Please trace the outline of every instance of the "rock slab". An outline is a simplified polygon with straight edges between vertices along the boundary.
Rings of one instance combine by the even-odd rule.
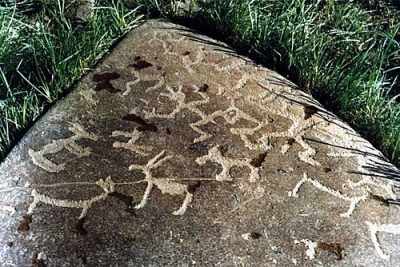
[[[400,211],[398,203],[399,171],[367,142],[308,95],[297,90],[296,86],[279,75],[237,54],[226,45],[167,21],[149,21],[131,32],[96,69],[81,80],[74,91],[58,103],[36,123],[0,166],[0,266],[400,266]]]

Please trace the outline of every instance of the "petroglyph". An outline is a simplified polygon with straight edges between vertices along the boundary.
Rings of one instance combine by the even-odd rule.
[[[395,204],[398,181],[371,177],[379,172],[367,168],[385,161],[378,152],[310,97],[295,90],[289,81],[239,55],[233,56],[231,50],[217,42],[190,37],[192,32],[177,33],[170,26],[148,32],[139,38],[121,42],[129,47],[115,49],[118,57],[110,55],[90,79],[84,79],[64,106],[77,98],[84,108],[63,118],[66,113],[57,106],[49,112],[55,127],[61,127],[72,117],[81,120],[102,137],[93,134],[77,123],[71,125],[69,137],[45,142],[40,135],[48,126],[39,123],[33,130],[37,151],[29,149],[28,165],[23,154],[6,167],[11,170],[12,182],[1,185],[0,198],[0,218],[20,219],[21,208],[28,207],[18,227],[18,231],[32,231],[19,234],[33,239],[30,245],[9,231],[0,238],[26,248],[32,256],[32,248],[45,247],[50,262],[56,266],[77,264],[74,248],[81,247],[85,257],[109,265],[149,265],[148,254],[139,246],[153,244],[155,252],[170,256],[169,243],[180,242],[186,246],[175,246],[176,255],[186,255],[195,265],[197,243],[201,243],[212,262],[228,266],[240,265],[263,266],[270,264],[279,266],[306,265],[312,260],[321,265],[333,265],[344,256],[340,265],[361,266],[364,260],[374,265],[390,258],[396,265],[399,260],[393,239],[379,240],[380,235],[400,235]],[[72,212],[78,221],[76,227],[77,232],[85,235],[84,223],[96,223],[85,241],[92,246],[82,246],[81,240],[56,238],[69,231],[64,222]],[[180,236],[175,240],[165,238],[165,229]],[[108,251],[111,257],[93,252],[93,247]],[[13,251],[8,248],[0,252],[0,260]],[[126,205],[125,213],[113,206],[121,202]],[[134,244],[138,254],[126,256]],[[243,246],[251,246],[251,255],[242,250]],[[375,221],[385,216],[385,224]],[[313,202],[319,195],[321,203]],[[342,255],[343,243],[347,253]],[[175,254],[170,257],[177,263]],[[390,169],[385,175],[390,179]],[[7,258],[11,265],[17,265]]]
[[[196,74],[199,72],[193,67],[204,61],[205,55],[203,49],[199,48],[195,53],[196,54],[195,59],[191,58],[194,52],[184,53],[179,53],[174,51],[174,47],[175,47],[181,43],[186,39],[184,36],[174,36],[169,33],[155,32],[153,35],[152,39],[149,40],[148,45],[153,45],[154,42],[161,42],[164,51],[163,54],[166,55],[166,54],[171,56],[180,57],[183,64],[189,74]]]
[[[204,63],[208,66],[210,66],[214,67],[215,70],[219,72],[223,72],[230,73],[236,70],[236,71],[240,71],[246,64],[246,61],[242,59],[236,58],[224,58],[224,56],[222,56],[222,60],[221,60],[217,63]],[[219,64],[217,64],[224,60],[225,64],[222,66]],[[210,51],[210,53],[213,53],[215,51]],[[230,63],[226,64],[227,60]]]
[[[272,112],[275,113],[273,110],[263,106],[266,105],[273,103],[278,100],[280,100],[280,96],[282,92],[282,89],[277,89],[275,90],[269,89],[269,87],[265,85],[261,82],[258,83],[258,87],[259,86],[266,90],[254,96],[255,95],[248,96],[247,99],[248,100],[252,103],[256,104],[257,106],[264,107],[263,110],[267,109],[267,110]]]
[[[388,181],[386,182],[381,180],[375,179],[372,177],[364,176],[363,179],[357,182],[354,182],[350,180],[348,182],[349,187],[353,189],[358,187],[362,187],[368,185],[372,186],[376,188],[380,188],[385,192],[386,192],[390,199],[397,200],[398,198],[397,194],[395,193],[393,189],[395,185],[395,181]]]
[[[388,260],[390,259],[390,255],[388,255],[384,253],[378,240],[377,234],[378,232],[382,232],[396,235],[400,235],[400,224],[378,224],[367,221],[366,223],[369,229],[371,235],[371,239],[376,250],[378,255],[383,259]]]
[[[172,35],[171,33],[163,31],[157,31],[153,32],[151,40],[150,38],[147,43],[143,44],[147,46],[149,45],[153,45],[158,42],[162,44],[163,50],[163,55],[170,54],[175,56],[179,55],[179,53],[173,51],[175,46],[173,45],[178,44],[186,39],[186,37],[181,35],[177,36],[178,35]]]
[[[397,201],[398,197],[397,195],[394,191],[394,187],[396,186],[396,182],[392,180],[385,181],[385,180],[380,179],[380,180],[366,174],[369,174],[367,173],[364,175],[362,175],[362,179],[356,182],[353,181],[349,179],[346,184],[343,185],[343,187],[347,187],[347,186],[352,189],[356,189],[359,188],[364,189],[364,187],[367,191],[372,192],[372,188],[376,189],[380,189],[384,192],[386,193],[387,197]],[[359,161],[365,161],[365,159],[359,159]],[[350,156],[354,158],[354,155]],[[366,166],[368,165],[364,165],[362,166]]]
[[[372,189],[382,190],[388,197],[394,200],[398,199],[398,197],[394,191],[394,186],[399,186],[400,183],[390,179],[375,178],[376,173],[365,166],[385,166],[388,164],[383,160],[383,156],[368,143],[359,136],[353,131],[349,129],[343,122],[337,122],[342,127],[336,127],[328,126],[317,130],[315,134],[319,139],[327,143],[331,151],[327,153],[327,157],[340,158],[354,158],[357,163],[353,165],[357,168],[351,171],[360,173],[361,179],[357,181],[348,180],[347,184],[343,185],[355,189],[359,188],[363,189],[365,188],[369,191],[373,191]],[[344,136],[351,136],[350,140],[342,137]],[[393,173],[398,172],[393,166]]]
[[[186,195],[184,200],[180,208],[172,213],[175,215],[183,215],[186,211],[193,198],[193,194],[189,190],[189,185],[182,184],[166,179],[158,179],[153,177],[153,169],[157,168],[163,164],[166,161],[172,158],[172,156],[165,156],[165,151],[161,151],[160,153],[153,158],[145,165],[138,165],[134,164],[129,167],[129,170],[140,170],[145,175],[144,179],[138,182],[146,182],[147,186],[143,195],[140,203],[135,206],[136,209],[140,209],[144,207],[147,203],[154,185],[164,194],[177,195]]]
[[[231,176],[230,171],[233,167],[246,167],[250,169],[250,172],[248,180],[251,182],[255,182],[260,179],[259,172],[259,168],[254,167],[251,163],[253,159],[237,159],[224,157],[221,153],[220,148],[218,145],[209,150],[207,155],[197,158],[196,161],[199,165],[204,165],[208,161],[214,162],[220,164],[222,167],[222,172],[216,175],[216,181],[233,181],[233,177]]]
[[[338,191],[328,187],[324,185],[320,182],[311,178],[308,177],[306,173],[303,174],[303,179],[300,180],[296,185],[293,190],[288,193],[288,195],[294,197],[298,197],[300,188],[306,183],[310,183],[311,184],[318,189],[322,191],[330,194],[337,198],[350,202],[349,208],[347,212],[343,213],[340,214],[341,217],[350,217],[359,203],[366,200],[367,196],[367,194],[359,196],[350,197],[350,196],[345,195]]]
[[[72,123],[72,127],[67,128],[71,131],[71,132],[75,134],[75,135],[71,137],[72,140],[87,139],[89,139],[93,141],[97,141],[99,138],[100,137],[96,135],[87,131],[83,126],[77,123]]]
[[[234,71],[240,71],[246,65],[246,61],[240,58],[232,57],[221,53],[212,49],[208,49],[204,46],[200,46],[195,49],[195,51],[187,51],[180,53],[176,48],[190,42],[190,39],[185,36],[162,32],[155,32],[152,37],[147,43],[147,45],[153,45],[157,42],[162,44],[163,54],[179,58],[189,74],[204,75],[197,70],[197,67],[204,67],[220,72],[231,73]],[[243,77],[242,81],[238,83],[238,85],[234,87],[238,89],[242,87],[240,84],[244,85],[251,77]],[[205,59],[211,55],[214,55],[218,57],[219,61],[209,61]]]
[[[196,132],[200,134],[200,136],[194,139],[193,143],[205,141],[212,136],[212,135],[202,130],[200,127],[209,124],[209,123],[216,124],[215,119],[219,117],[223,118],[226,122],[232,125],[236,123],[241,119],[249,121],[258,124],[258,126],[249,129],[245,128],[246,129],[232,128],[230,129],[231,133],[239,135],[244,141],[247,146],[252,147],[251,142],[248,140],[246,135],[249,133],[253,133],[255,132],[264,126],[264,124],[259,122],[255,119],[240,109],[235,106],[234,100],[231,100],[231,106],[225,110],[218,110],[209,115],[203,116],[199,121],[190,124],[191,128]]]
[[[186,109],[198,115],[201,119],[188,125],[195,131],[201,135],[192,141],[195,143],[204,141],[213,136],[200,128],[209,123],[216,124],[215,119],[219,117],[223,118],[228,123],[233,125],[240,120],[246,120],[253,123],[259,124],[253,128],[231,128],[230,130],[232,134],[239,135],[247,147],[254,150],[258,150],[262,149],[264,150],[273,148],[268,143],[268,139],[264,138],[258,141],[258,144],[254,144],[247,138],[263,128],[268,122],[268,118],[264,121],[260,122],[235,106],[234,100],[231,100],[231,106],[225,110],[219,110],[209,115],[205,114],[199,107],[208,103],[210,100],[209,96],[199,88],[195,93],[199,94],[203,99],[201,100],[186,102],[186,96],[183,90],[183,85],[180,86],[176,92],[171,86],[166,85],[167,93],[161,93],[161,95],[166,97],[171,101],[176,102],[175,108],[171,113],[165,114],[161,114],[156,112],[155,108],[150,112],[144,111],[146,119],[158,118],[171,119],[175,118],[177,114]],[[194,86],[192,87],[196,88],[198,87]]]
[[[258,105],[261,109],[291,120],[292,124],[287,130],[280,132],[264,133],[260,140],[269,140],[273,138],[284,138],[287,140],[295,140],[304,150],[299,152],[298,155],[300,160],[315,166],[320,166],[320,163],[313,158],[316,154],[316,150],[307,142],[304,139],[305,134],[311,130],[318,127],[324,121],[316,122],[311,119],[304,120],[302,116],[290,110],[293,105],[289,101],[282,99],[280,105],[282,109],[275,109],[270,107],[270,102],[275,102],[277,98],[271,97],[270,91],[269,93],[264,92],[258,97],[249,97],[248,100],[252,101],[256,105]],[[294,142],[288,143],[288,142],[281,146],[281,153],[286,154]]]
[[[136,129],[134,129],[134,131],[130,133],[129,132],[121,131],[113,131],[111,136],[113,137],[117,137],[121,136],[129,138],[128,142],[121,142],[117,141],[113,143],[113,147],[116,148],[122,148],[127,149],[141,156],[148,156],[149,152],[151,152],[153,148],[153,147],[145,145],[140,145],[136,144],[136,143],[140,137],[141,133]]]
[[[101,194],[86,200],[72,200],[53,198],[47,195],[39,193],[35,188],[31,192],[31,196],[33,197],[33,201],[29,206],[27,213],[23,218],[18,228],[19,231],[27,231],[31,229],[29,225],[32,221],[32,218],[34,211],[37,207],[39,203],[42,203],[57,207],[81,209],[82,210],[79,216],[79,220],[77,226],[82,233],[86,233],[86,230],[83,229],[83,223],[88,211],[94,203],[101,201],[108,197],[109,194],[114,192],[116,186],[109,175],[104,182],[103,178],[96,182],[96,185],[100,187],[105,191]]]
[[[268,118],[263,121],[260,122],[250,117],[250,116],[243,112],[243,113],[247,115],[242,118],[245,119],[245,117],[250,118],[250,121],[255,122],[259,125],[253,128],[232,128],[231,127],[230,132],[235,135],[238,135],[244,143],[245,147],[252,150],[269,150],[273,148],[270,144],[269,140],[270,139],[264,136],[263,136],[255,141],[256,142],[252,142],[249,138],[249,136],[253,136],[258,132],[262,130],[262,128],[269,124],[269,122]]]
[[[204,100],[196,101],[185,103],[186,96],[182,91],[182,86],[175,92],[173,88],[167,85],[168,94],[161,94],[170,100],[177,102],[174,111],[168,114],[158,114],[154,108],[151,112],[145,111],[146,118],[165,118],[172,119],[180,112],[187,109],[195,113],[202,118],[198,121],[190,124],[190,128],[201,135],[192,142],[199,142],[209,139],[211,135],[199,128],[209,123],[215,124],[215,118],[219,117],[223,117],[228,123],[233,124],[240,119],[248,120],[259,125],[253,128],[230,128],[231,133],[239,135],[247,148],[254,150],[264,150],[273,149],[268,140],[275,138],[292,138],[296,140],[298,144],[302,146],[304,150],[299,152],[299,159],[312,165],[320,166],[320,163],[313,159],[317,151],[309,145],[303,138],[307,131],[316,126],[316,123],[312,120],[304,120],[305,115],[296,115],[290,112],[288,102],[284,103],[283,111],[270,108],[265,103],[277,98],[279,93],[263,92],[262,103],[257,103],[258,106],[263,109],[292,120],[294,122],[287,131],[265,134],[254,143],[249,140],[249,135],[250,137],[269,123],[266,121],[259,121],[253,118],[235,106],[233,99],[235,99],[234,92],[244,87],[250,81],[258,83],[262,86],[266,87],[265,82],[260,78],[258,73],[249,73],[244,71],[233,87],[224,94],[227,97],[232,99],[231,107],[224,111],[220,110],[208,115],[198,108],[198,106],[208,103],[209,99],[206,94],[202,95]],[[195,73],[193,66],[199,64],[220,66],[219,64],[203,62],[204,53],[204,49],[200,49],[196,55],[196,61],[189,60],[193,53],[179,53],[167,48],[166,41],[178,44],[177,38],[173,38],[170,34],[156,33],[151,41],[157,40],[162,43],[167,53],[182,57],[186,67],[190,73]],[[246,64],[245,60],[241,59],[230,59],[234,61],[233,65],[217,71],[236,70],[241,70]],[[284,144],[281,150],[284,155],[290,149],[290,145]],[[181,38],[179,42],[186,39]],[[162,38],[158,35],[161,34]],[[232,116],[231,114],[237,114]]]
[[[121,95],[125,96],[129,95],[132,91],[139,83],[144,82],[151,82],[156,81],[158,82],[154,85],[146,89],[146,92],[150,92],[158,89],[163,87],[165,84],[165,73],[161,72],[156,75],[151,75],[140,73],[141,72],[134,70],[136,71],[133,71],[134,80],[130,81],[125,84],[125,91]]]
[[[91,88],[86,88],[78,92],[89,105],[96,106],[98,104],[99,100],[95,98],[96,91]]]
[[[316,150],[309,145],[303,138],[306,131],[316,125],[310,121],[303,122],[298,120],[294,116],[290,116],[293,121],[293,123],[287,131],[281,132],[270,133],[264,135],[264,138],[270,138],[279,137],[289,139],[294,139],[298,144],[302,146],[304,150],[299,152],[299,159],[309,164],[318,166],[321,164],[312,158],[316,154]],[[281,147],[281,153],[286,154],[289,149],[290,149],[291,145],[287,143]]]
[[[53,172],[53,173],[62,171],[65,167],[65,163],[57,164],[54,163],[50,160],[45,157],[46,155],[53,154],[57,153],[65,149],[72,153],[78,157],[85,157],[90,155],[91,149],[87,147],[82,147],[75,142],[81,139],[89,139],[95,141],[97,141],[99,137],[93,134],[86,131],[82,126],[77,123],[73,123],[71,127],[68,128],[74,135],[69,138],[63,139],[53,140],[52,143],[46,145],[40,150],[36,151],[32,149],[28,149],[28,153],[32,160],[34,164],[49,172]]]
[[[166,90],[169,92],[159,94],[167,98],[171,101],[176,103],[174,109],[171,113],[165,114],[161,114],[157,112],[155,108],[150,112],[144,111],[146,119],[158,118],[169,119],[173,119],[179,113],[186,109],[198,115],[203,118],[207,115],[197,107],[206,104],[210,101],[209,97],[206,93],[198,91],[198,89],[195,93],[201,96],[202,100],[193,101],[187,102],[185,93],[183,91],[183,85],[180,85],[176,92],[172,86],[166,85]]]
[[[203,49],[198,49],[196,52],[196,56],[194,60],[193,61],[190,57],[190,53],[189,55],[182,55],[182,61],[187,70],[190,74],[195,74],[199,72],[193,67],[193,66],[197,65],[203,61],[204,61],[204,53]]]
[[[43,155],[56,153],[64,149],[64,145],[60,142],[56,143],[58,142],[53,141],[53,143],[45,146],[42,150],[37,152],[31,149],[27,151],[30,157],[31,157],[34,164],[49,172],[59,172],[63,170],[64,170],[64,163],[60,164],[56,164],[45,158]]]

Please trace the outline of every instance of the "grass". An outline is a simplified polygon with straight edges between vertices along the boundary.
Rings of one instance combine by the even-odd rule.
[[[156,17],[167,17],[195,28],[230,44],[240,52],[277,71],[299,85],[301,89],[312,94],[323,104],[352,126],[379,149],[396,165],[400,167],[400,83],[399,79],[400,53],[399,10],[380,1],[285,0],[222,0],[192,1],[187,9],[183,9],[177,0],[164,0],[96,1],[95,8],[88,23],[83,26],[68,18],[68,6],[63,6],[61,0],[45,0],[39,9],[35,0],[20,0],[18,4],[0,8],[0,153],[4,156],[14,142],[43,110],[68,90],[119,38],[145,18]]]
[[[100,7],[94,9],[90,19],[86,25],[78,24],[70,18],[68,7],[64,1],[58,0],[33,1],[25,0],[18,3],[0,7],[0,158],[4,157],[12,145],[47,107],[63,94],[92,66],[100,59],[117,40],[140,22],[143,16],[139,14],[137,9],[129,9],[119,1],[104,1],[96,2]],[[38,14],[34,10],[39,10]]]

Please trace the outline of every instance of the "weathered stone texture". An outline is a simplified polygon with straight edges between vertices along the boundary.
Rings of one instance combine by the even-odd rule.
[[[400,266],[400,209],[395,203],[398,196],[399,171],[385,160],[379,152],[309,96],[281,76],[237,54],[225,45],[168,22],[151,21],[132,31],[94,71],[82,79],[75,90],[38,121],[0,167],[0,266],[27,266],[31,264],[51,266]]]

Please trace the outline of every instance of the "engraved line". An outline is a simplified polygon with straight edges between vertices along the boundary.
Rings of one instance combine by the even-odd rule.
[[[172,158],[172,156],[165,156],[165,149],[153,158],[145,165],[138,165],[134,164],[129,167],[129,170],[140,170],[145,175],[144,179],[137,183],[146,182],[147,186],[143,194],[141,202],[134,207],[137,209],[143,208],[147,203],[154,185],[160,190],[162,194],[179,195],[186,194],[185,199],[179,209],[173,212],[173,215],[183,215],[186,211],[192,199],[192,193],[189,192],[189,186],[168,180],[162,179],[153,178],[152,170],[162,165],[166,161]]]
[[[300,188],[307,182],[312,184],[313,186],[322,191],[330,194],[340,199],[350,202],[349,208],[347,212],[343,213],[340,214],[341,217],[347,217],[347,218],[351,216],[359,202],[364,201],[367,199],[367,195],[358,196],[352,197],[345,195],[340,192],[328,187],[324,185],[320,182],[316,180],[309,178],[308,177],[306,173],[303,174],[303,179],[300,180],[296,185],[293,190],[288,193],[288,195],[294,197],[298,197]]]
[[[207,155],[200,157],[195,160],[198,165],[204,165],[208,161],[216,162],[222,166],[222,172],[216,175],[216,181],[234,181],[230,174],[230,170],[234,167],[247,167],[250,169],[249,182],[257,182],[260,178],[259,173],[259,169],[251,165],[251,159],[236,159],[224,157],[221,153],[218,145],[210,149]]]
[[[400,224],[377,224],[367,221],[366,220],[366,224],[367,224],[370,231],[371,237],[371,239],[378,255],[383,259],[388,260],[390,259],[390,255],[385,254],[382,249],[377,237],[377,233],[379,232],[383,232],[392,234],[396,235],[400,235]]]

